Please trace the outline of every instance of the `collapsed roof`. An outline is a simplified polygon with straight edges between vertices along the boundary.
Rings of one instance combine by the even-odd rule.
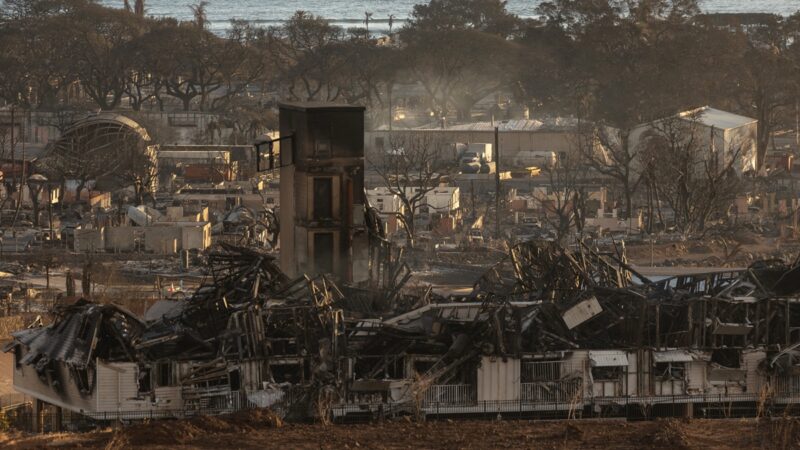
[[[57,309],[51,326],[17,331],[8,349],[24,349],[19,364],[35,366],[38,374],[55,385],[66,381],[52,377],[52,363],[62,363],[77,373],[83,390],[91,389],[90,372],[96,360],[133,362],[144,366],[163,360],[201,362],[188,381],[208,378],[211,372],[227,373],[226,367],[241,361],[295,358],[310,375],[301,379],[319,386],[344,386],[344,372],[354,380],[371,380],[387,374],[387,367],[406,355],[428,355],[430,363],[413,383],[417,390],[434,383],[446,383],[459,374],[458,368],[476,363],[481,355],[506,356],[585,349],[592,350],[597,365],[611,357],[601,351],[642,348],[681,349],[658,357],[665,361],[692,357],[688,350],[760,345],[769,348],[788,348],[772,362],[781,368],[800,357],[786,324],[800,314],[788,304],[800,290],[798,262],[762,261],[743,271],[721,272],[671,278],[655,282],[637,273],[625,260],[623,245],[603,254],[584,245],[572,250],[547,242],[530,242],[513,247],[505,260],[485,272],[470,295],[442,298],[429,290],[418,296],[402,293],[409,269],[400,263],[384,270],[388,284],[340,287],[326,276],[289,278],[281,271],[272,255],[248,248],[222,246],[209,255],[210,278],[188,299],[172,305],[156,304],[144,322],[117,306],[95,304],[84,300]],[[335,369],[343,357],[354,360],[351,370]],[[787,305],[770,308],[771,301]]]

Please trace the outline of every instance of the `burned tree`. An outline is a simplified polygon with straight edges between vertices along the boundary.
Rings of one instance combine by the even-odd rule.
[[[13,109],[12,110],[12,122],[10,127],[0,127],[0,160],[10,159],[12,162],[11,166],[12,171],[15,170],[14,163],[15,149],[20,143],[22,139],[19,132],[15,132],[15,127]],[[17,191],[17,187],[15,184],[15,176],[10,174],[0,172],[0,181],[3,185],[0,185],[0,214],[8,201],[11,197],[11,193]]]
[[[158,178],[158,170],[155,153],[152,148],[142,148],[130,137],[126,137],[121,147],[119,164],[119,168],[115,172],[115,176],[121,185],[133,188],[136,205],[143,205],[148,194],[151,197],[155,190],[155,184]]]
[[[415,220],[420,209],[424,205],[427,194],[437,187],[442,177],[441,168],[443,146],[441,141],[431,136],[406,134],[407,135],[392,135],[389,139],[389,148],[376,157],[377,161],[370,161],[371,165],[381,178],[384,186],[389,192],[399,198],[402,208],[397,214],[398,219],[405,229],[408,245],[413,248],[416,236]]]
[[[741,190],[741,180],[737,170],[745,153],[743,144],[736,142],[721,142],[717,132],[712,126],[709,136],[704,136],[694,117],[673,117],[653,123],[644,137],[643,161],[644,175],[656,198],[656,207],[660,208],[662,202],[673,211],[676,228],[685,234],[705,231],[709,221],[721,217]]]
[[[534,198],[540,203],[545,221],[552,229],[558,242],[563,242],[574,228],[580,235],[585,221],[585,206],[587,194],[583,185],[584,179],[584,167],[578,155],[564,155],[555,166],[543,168],[543,174],[546,180],[545,185],[538,188],[534,191]]]
[[[602,175],[611,178],[620,185],[625,201],[625,217],[629,218],[634,215],[633,198],[643,179],[642,174],[635,169],[640,157],[640,148],[631,138],[631,129],[617,129],[601,124],[593,125],[585,124],[580,126],[580,131],[578,139],[578,147],[585,164]]]
[[[50,196],[50,189],[48,179],[40,174],[34,174],[27,178],[26,183],[30,193],[30,197],[33,209],[33,225],[38,227],[40,223],[39,217],[41,208],[40,202],[40,198],[43,192],[45,192],[46,187],[48,196],[47,200],[48,204],[51,201]],[[50,221],[51,217],[47,220]]]

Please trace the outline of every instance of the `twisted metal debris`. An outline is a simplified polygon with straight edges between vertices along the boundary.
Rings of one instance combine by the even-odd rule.
[[[410,270],[387,251],[382,251],[381,283],[340,287],[329,276],[286,278],[270,253],[224,245],[209,255],[210,277],[187,301],[170,303],[146,323],[117,307],[82,301],[58,310],[51,326],[17,332],[11,345],[21,365],[31,366],[45,385],[63,393],[65,383],[77,383],[81,395],[92,395],[97,364],[136,364],[140,392],[158,397],[152,380],[161,376],[162,388],[176,388],[184,407],[207,404],[233,392],[244,393],[249,403],[274,407],[278,400],[305,398],[301,415],[325,414],[310,404],[415,403],[438,386],[476,386],[475,373],[492,358],[515,361],[551,358],[580,350],[629,352],[679,350],[679,356],[652,356],[654,362],[692,359],[684,352],[707,353],[712,369],[730,376],[739,366],[743,349],[764,349],[763,370],[777,375],[793,373],[800,366],[798,290],[798,262],[762,261],[743,271],[716,272],[652,281],[627,264],[622,244],[604,253],[582,244],[573,250],[548,242],[530,242],[512,247],[507,258],[478,279],[471,295],[444,298],[429,291],[416,296],[402,292]],[[546,380],[559,391],[574,393],[585,375],[564,370],[560,378]],[[604,363],[596,351],[591,367],[627,363],[623,356],[608,356]],[[64,366],[74,376],[66,378],[57,366]],[[666,376],[684,373],[668,366]],[[614,371],[598,371],[598,377]]]

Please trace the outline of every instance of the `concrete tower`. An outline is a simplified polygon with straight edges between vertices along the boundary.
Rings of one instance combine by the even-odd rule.
[[[367,278],[367,235],[364,228],[364,107],[325,103],[281,103],[280,107],[280,134],[282,138],[293,136],[282,143],[280,157],[280,258],[282,270],[292,277],[305,273],[315,275],[321,273],[333,274],[343,281],[360,281]]]

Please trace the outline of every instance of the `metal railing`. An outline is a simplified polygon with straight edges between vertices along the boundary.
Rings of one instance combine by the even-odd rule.
[[[423,405],[433,404],[462,405],[471,404],[477,401],[477,393],[474,386],[465,384],[458,384],[454,385],[432,385],[425,393],[423,399]]]
[[[575,377],[585,378],[585,368],[582,364],[569,361],[526,361],[521,364],[520,374],[522,383],[545,381],[560,381],[566,378],[577,378]]]
[[[520,399],[524,402],[534,403],[539,402],[571,402],[582,399],[582,395],[583,383],[582,379],[577,378],[558,381],[549,381],[539,382],[521,383]]]
[[[800,376],[794,375],[790,375],[786,376],[777,376],[770,380],[771,384],[770,388],[775,395],[798,395],[800,392]]]
[[[545,362],[523,362],[521,365],[521,378],[523,382],[534,381],[554,381],[560,379],[561,377],[563,362],[561,361],[547,361]]]
[[[756,394],[725,394],[625,397],[601,399],[587,398],[572,402],[537,400],[477,401],[469,385],[446,385],[434,390],[428,400],[417,406],[407,403],[336,404],[331,407],[330,414],[338,422],[373,420],[402,415],[438,417],[465,416],[480,418],[578,419],[593,418],[624,418],[630,420],[643,420],[661,417],[676,417],[729,418],[771,416],[800,415],[800,394],[790,397],[766,399]],[[35,432],[68,431],[80,431],[113,423],[126,424],[162,418],[185,418],[203,415],[217,415],[256,407],[246,402],[228,404],[224,409],[202,409],[95,413],[90,416],[69,411],[58,414],[52,410],[46,410],[35,416],[30,407],[11,410],[4,412],[4,422],[18,429]],[[287,409],[291,405],[281,403],[278,409]],[[437,395],[446,401],[430,401]]]
[[[184,393],[184,406],[183,410],[188,412],[195,411],[238,411],[244,408],[247,402],[244,392],[238,391],[233,392],[223,392],[206,394],[201,392]]]
[[[461,416],[496,419],[496,418],[563,419],[612,418],[634,420],[644,420],[665,417],[732,418],[768,416],[800,415],[800,396],[793,401],[764,401],[758,394],[710,395],[688,395],[608,398],[603,401],[591,398],[581,399],[575,402],[510,400],[480,401],[458,404],[450,402],[427,402],[418,407],[405,403],[340,404],[332,407],[332,416],[339,422],[354,422],[404,415],[426,416],[431,418]]]

